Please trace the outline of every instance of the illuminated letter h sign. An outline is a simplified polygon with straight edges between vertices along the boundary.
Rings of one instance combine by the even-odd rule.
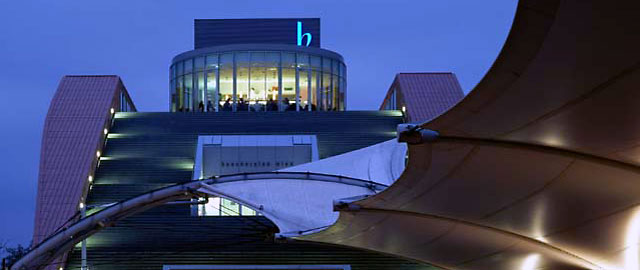
[[[297,45],[299,46],[304,46],[302,45],[303,38],[306,37],[306,45],[303,45],[305,46],[309,46],[311,42],[312,38],[312,37],[311,33],[302,33],[302,23],[303,22],[299,21],[297,23]]]

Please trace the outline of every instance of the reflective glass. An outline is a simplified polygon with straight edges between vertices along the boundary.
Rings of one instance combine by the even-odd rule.
[[[233,70],[232,66],[230,67],[226,67],[221,64],[219,84],[220,87],[218,96],[219,104],[222,108],[223,111],[232,111],[233,86]]]
[[[283,97],[282,105],[280,109],[283,110],[295,110],[295,99],[296,95],[295,86],[296,80],[295,75],[296,69],[284,68],[282,70],[283,73],[282,78],[283,89],[282,93]]]
[[[202,112],[206,111],[205,110],[205,86],[204,73],[202,72],[198,72],[197,75],[197,80],[196,84],[197,92],[196,90],[197,95],[195,98],[196,101],[195,104],[197,111]]]
[[[247,52],[241,52],[236,54],[235,56],[236,66],[240,67],[239,66],[247,67],[250,66],[250,62],[249,53]]]
[[[231,53],[226,53],[221,55],[220,56],[220,67],[223,68],[228,67],[232,68],[233,66],[233,54]]]
[[[293,53],[282,53],[282,67],[285,68],[295,68],[296,64],[296,55]]]
[[[339,105],[339,110],[343,111],[344,110],[346,109],[346,79],[342,77],[340,79],[339,100],[340,104]]]
[[[248,103],[249,83],[249,67],[237,67],[236,70],[236,111],[248,111],[248,106],[247,101]]]
[[[277,110],[278,94],[278,76],[279,78],[278,71],[278,67],[268,67],[266,70],[266,96],[267,94],[266,103],[266,109],[272,111]]]
[[[251,65],[255,67],[262,67],[266,65],[265,58],[265,53],[263,52],[251,52]]]
[[[332,82],[333,90],[331,94],[332,99],[331,104],[331,110],[338,110],[339,106],[339,97],[340,85],[339,80],[337,75],[333,75],[332,78]]]
[[[267,76],[265,67],[252,67],[251,72],[249,98],[249,105],[251,111],[265,111],[267,92]]]
[[[265,54],[265,65],[268,67],[277,67],[279,63],[280,59],[280,53],[278,52],[268,52],[266,53]]]
[[[185,91],[184,98],[184,107],[186,111],[192,111],[193,109],[192,103],[193,87],[193,74],[188,74],[184,76],[184,93]]]
[[[240,205],[230,200],[222,198],[221,201],[220,205],[221,215],[224,216],[238,216],[240,212]]]
[[[300,110],[308,110],[309,98],[309,82],[310,84],[309,75],[309,71],[307,70],[299,70],[299,86]]]
[[[218,55],[216,54],[212,55],[208,55],[206,58],[206,68],[209,69],[214,69],[218,67]]]
[[[181,61],[175,64],[176,66],[177,73],[176,75],[178,76],[183,74],[184,73],[183,68],[183,62]]]
[[[184,84],[183,82],[184,76],[179,76],[176,82],[177,82],[176,88],[176,92],[178,96],[178,102],[177,107],[178,111],[183,111],[184,109]]]
[[[185,74],[188,73],[192,72],[193,67],[193,63],[192,59],[189,59],[184,61],[184,72]]]
[[[321,110],[328,110],[329,108],[329,96],[331,84],[331,77],[329,73],[325,72],[322,73],[321,84],[322,82],[320,97],[320,104]]]
[[[322,70],[325,72],[331,72],[331,59],[327,58],[322,58]]]
[[[244,216],[254,216],[256,215],[256,211],[246,206],[242,205],[242,210],[241,215]]]
[[[322,67],[321,58],[317,56],[311,56],[310,59],[312,69],[316,70],[320,70]]]
[[[303,54],[299,53],[298,55],[297,53],[297,61],[298,65],[296,65],[300,68],[304,68],[305,69],[309,67],[309,55],[305,54]]]
[[[177,99],[176,92],[176,88],[175,84],[176,84],[175,80],[172,79],[170,82],[170,111],[173,112],[174,112],[178,109],[176,109]]]
[[[201,56],[202,57],[199,57],[195,58],[195,67],[196,71],[202,71],[204,68],[205,62],[204,64],[205,58]]]
[[[318,82],[319,78],[318,73],[317,71],[312,71],[311,74],[312,74],[311,83],[311,92],[310,90],[311,95],[312,111],[313,111],[317,110],[318,102],[317,103],[318,91],[318,87],[319,83]]]
[[[217,84],[216,79],[216,72],[215,70],[211,70],[206,72],[206,89],[207,87],[206,96],[207,103],[206,106],[206,110],[209,111],[215,111],[216,107],[213,105],[217,103],[215,101]]]

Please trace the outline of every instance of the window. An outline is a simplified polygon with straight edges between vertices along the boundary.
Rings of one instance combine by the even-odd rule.
[[[194,63],[196,72],[197,71],[202,71],[204,69],[205,63],[205,58],[201,56],[202,57],[199,57],[195,58],[195,63]]]
[[[239,51],[217,54],[201,55],[174,63],[170,68],[170,111],[241,111],[298,110],[302,111],[325,110],[343,110],[346,85],[346,68],[342,62],[326,57],[303,53],[268,51]]]
[[[247,104],[249,97],[249,67],[244,64],[248,64],[248,62],[240,62],[236,69],[236,97],[237,95],[236,102],[237,102],[236,107],[236,111],[248,111],[248,104]]]
[[[197,75],[196,90],[197,96],[195,96],[196,103],[195,104],[195,108],[199,111],[205,111],[205,80],[204,73],[202,72],[198,72]]]
[[[310,70],[301,69],[300,71],[299,69],[299,88],[300,110],[309,110],[309,90],[311,81],[310,78]]]
[[[282,78],[282,88],[283,86],[282,93],[283,98],[282,105],[280,110],[295,110],[294,106],[296,98],[296,69],[284,68],[282,70],[283,73]]]
[[[296,66],[296,58],[295,54],[291,53],[282,53],[282,68],[295,68]]]
[[[263,67],[252,67],[250,73],[251,75],[249,97],[249,105],[251,111],[261,111],[265,110],[266,105],[267,81],[267,68]]]
[[[218,55],[216,54],[212,55],[210,55],[206,56],[206,69],[217,69],[218,67]]]
[[[220,55],[220,64],[219,95],[218,100],[221,107],[223,111],[231,111],[232,107],[233,93],[233,55],[229,53]]]
[[[188,74],[184,76],[184,109],[188,111],[193,110],[193,99],[192,101],[193,95],[193,74]]]
[[[311,110],[313,111],[317,110],[318,102],[319,89],[318,86],[320,85],[319,81],[320,79],[319,72],[314,70],[312,71],[311,72],[311,88],[310,92],[311,98]]]
[[[177,78],[176,85],[176,92],[178,96],[178,101],[177,108],[178,106],[178,111],[183,111],[184,109],[184,90],[183,92],[184,86],[184,81],[183,83],[184,76],[180,76]]]
[[[224,198],[216,197],[209,198],[207,203],[201,204],[198,207],[198,215],[201,216],[254,216],[261,215],[256,211],[249,207],[242,205],[230,200]]]
[[[184,73],[187,74],[192,72],[193,68],[193,63],[192,59],[189,59],[184,61]]]
[[[330,73],[326,72],[322,72],[321,82],[320,101],[320,106],[321,110],[329,110],[329,95],[331,88],[331,77]]]
[[[206,72],[206,101],[207,99],[206,107],[206,111],[217,111],[217,106],[214,105],[217,104],[216,98],[217,98],[216,92],[217,90],[217,80],[216,76],[217,72],[216,70],[210,70]]]

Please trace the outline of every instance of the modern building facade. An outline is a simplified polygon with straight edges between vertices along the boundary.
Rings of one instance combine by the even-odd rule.
[[[64,234],[84,215],[91,217],[117,203],[155,190],[195,180],[213,178],[231,174],[243,175],[299,168],[313,174],[316,162],[391,140],[396,136],[396,126],[406,120],[400,110],[370,111],[346,111],[346,68],[342,55],[320,48],[320,19],[251,19],[247,20],[195,20],[195,49],[175,56],[170,67],[170,112],[138,113],[118,76],[66,76],[62,80],[51,105],[43,138],[34,242],[35,250],[48,246],[50,238]],[[240,269],[232,265],[262,269],[266,266],[302,269],[428,269],[432,266],[368,251],[296,241],[276,241],[275,233],[285,233],[260,206],[244,204],[221,194],[184,198],[132,216],[100,221],[99,229],[82,231],[92,236],[77,245],[71,244],[79,235],[65,239],[66,243],[47,256],[58,257],[53,262],[34,266],[39,269],[180,269],[186,265],[201,265],[191,269]],[[328,183],[335,190],[364,190],[367,194],[389,184],[399,176],[404,166],[406,148],[399,148],[393,156],[393,171],[382,184],[373,182],[377,168],[365,168],[359,180],[340,175],[338,168],[354,160],[348,156],[322,163],[328,170],[320,170],[318,184]],[[356,163],[371,167],[391,159],[365,161],[357,155],[371,155],[367,151],[355,153]]]
[[[454,270],[475,269],[487,270],[518,269],[640,269],[640,163],[638,157],[640,126],[634,115],[640,114],[637,87],[639,83],[640,36],[628,34],[638,32],[637,13],[638,1],[620,1],[614,5],[604,1],[533,1],[521,0],[512,27],[502,51],[487,74],[469,96],[445,113],[425,123],[400,125],[397,140],[415,139],[407,146],[410,156],[407,168],[399,179],[382,193],[338,200],[333,209],[340,212],[339,221],[317,233],[304,236],[301,240],[379,251]],[[257,254],[237,245],[248,243],[244,237],[259,235],[240,226],[216,227],[220,222],[210,222],[210,228],[186,219],[174,224],[167,214],[178,204],[162,205],[154,215],[138,216],[126,223],[104,229],[136,201],[155,202],[155,206],[189,195],[191,184],[215,184],[229,177],[221,177],[159,189],[116,204],[55,234],[56,242],[49,239],[25,256],[36,261],[96,230],[105,236],[94,244],[108,247],[96,257],[104,262],[93,267],[112,269],[120,261],[119,268],[172,269],[264,269],[266,263],[273,269],[381,269],[424,267],[401,261],[353,266],[380,258],[380,254],[358,257],[361,253],[335,246],[280,246],[290,252],[285,256],[272,242]],[[176,150],[189,152],[188,148],[171,146],[187,141],[194,147],[196,138],[189,140],[183,129],[205,134],[218,132],[196,118],[215,115],[164,113],[165,120],[139,119],[154,116],[135,113],[116,113],[113,130],[118,130],[114,138],[132,138],[119,146],[107,140],[107,148],[124,152],[113,156],[143,158],[121,164],[132,167],[121,171],[121,179],[136,169],[142,169],[137,182],[111,194],[119,194],[151,182],[146,176],[149,172],[164,176],[162,168],[138,166],[148,158],[179,157],[168,153]],[[120,234],[115,228],[125,231],[135,227],[154,231],[146,235],[139,233]],[[185,163],[169,162],[166,168],[188,168],[188,156]],[[221,241],[212,231],[233,237],[236,242]],[[267,115],[311,115],[315,113],[275,112]],[[215,259],[228,266],[205,267],[201,266]],[[114,219],[92,219],[110,211]],[[344,251],[349,260],[342,261],[336,250]],[[57,179],[52,178],[39,185],[55,185]],[[13,270],[29,265],[23,258]],[[106,109],[98,124],[110,118]],[[69,265],[79,265],[75,252]],[[332,262],[328,266],[309,265],[318,262]],[[185,259],[201,265],[182,265]],[[160,151],[145,158],[146,150]],[[110,201],[109,197],[95,192],[95,196]],[[173,251],[161,250],[163,245],[171,246]],[[206,222],[219,218],[198,217]],[[387,130],[375,128],[369,135]],[[396,100],[389,107],[404,105]],[[99,165],[106,172],[119,172]],[[351,112],[321,112],[346,115]],[[280,193],[280,197],[290,198],[292,194]],[[194,117],[188,121],[172,117]],[[257,257],[263,266],[252,264]],[[127,246],[118,240],[132,240]],[[241,221],[258,220],[261,216],[250,218]],[[290,267],[277,264],[285,260]],[[232,265],[241,260],[245,266]],[[186,249],[193,257],[184,256]]]
[[[342,56],[337,53],[320,48],[320,19],[250,19],[248,20],[195,20],[195,49],[178,55],[172,61],[170,69],[170,111],[205,111],[209,112],[228,111],[311,111],[315,110],[328,111],[345,110],[346,92],[346,66]]]

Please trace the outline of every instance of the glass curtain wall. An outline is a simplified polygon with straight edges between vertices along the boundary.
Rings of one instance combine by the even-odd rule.
[[[199,56],[174,63],[170,69],[170,110],[184,112],[251,111],[304,111],[327,110],[345,110],[346,71],[343,63],[335,59],[302,53],[280,52],[241,51]]]

